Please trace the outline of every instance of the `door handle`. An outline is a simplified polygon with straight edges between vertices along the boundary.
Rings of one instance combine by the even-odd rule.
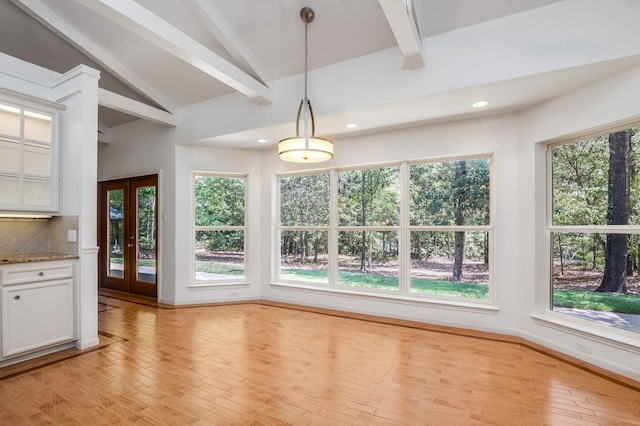
[[[20,299],[20,295],[18,295],[14,296],[15,301],[16,300],[19,300]]]

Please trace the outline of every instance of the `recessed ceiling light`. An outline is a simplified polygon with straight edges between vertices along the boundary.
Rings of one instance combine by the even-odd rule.
[[[480,100],[482,101],[477,101],[472,104],[473,107],[476,108],[480,108],[485,106],[489,104],[488,103],[487,101]]]
[[[354,123],[353,123],[346,124],[346,127],[349,128],[357,128],[358,126],[358,124]]]
[[[266,143],[269,141],[266,139],[258,139],[257,142],[260,143]]]

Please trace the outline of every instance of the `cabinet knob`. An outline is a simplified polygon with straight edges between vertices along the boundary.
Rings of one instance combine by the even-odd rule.
[[[44,276],[44,272],[42,271],[41,271],[37,274],[40,276]]]
[[[20,299],[20,295],[18,295],[14,296],[15,301],[16,300],[19,300]]]

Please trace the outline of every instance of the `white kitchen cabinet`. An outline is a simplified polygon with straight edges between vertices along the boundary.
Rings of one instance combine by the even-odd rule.
[[[5,90],[0,90],[0,211],[31,212],[54,212],[58,211],[59,127],[61,112],[65,107],[58,104],[21,95],[14,95]]]
[[[2,268],[2,312],[1,316],[2,326],[2,358],[10,357],[74,340],[74,293],[73,264],[69,262],[36,262],[32,263],[16,264]]]

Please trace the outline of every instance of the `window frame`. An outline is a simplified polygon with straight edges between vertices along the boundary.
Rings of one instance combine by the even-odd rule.
[[[191,171],[190,181],[191,185],[190,192],[191,196],[190,217],[191,224],[190,247],[190,288],[209,287],[216,287],[243,284],[248,284],[247,271],[249,263],[247,247],[248,247],[248,191],[249,175],[245,173],[225,173],[205,171]],[[244,203],[243,226],[208,226],[196,225],[196,179],[199,177],[206,177],[244,179]],[[196,233],[199,231],[243,231],[244,236],[243,253],[243,266],[244,272],[242,276],[237,278],[228,278],[204,280],[196,278]]]
[[[275,211],[273,239],[274,258],[272,272],[272,285],[300,288],[371,297],[375,297],[441,305],[461,306],[473,309],[496,311],[494,280],[494,219],[495,212],[494,153],[478,153],[466,155],[442,157],[351,166],[277,173],[275,177]],[[330,173],[330,222],[328,227],[304,227],[308,230],[329,230],[329,247],[328,284],[312,283],[281,278],[280,245],[282,231],[300,227],[284,227],[280,225],[280,177],[299,175]],[[489,163],[489,221],[488,225],[440,226],[411,226],[409,207],[410,166],[416,164],[450,162],[473,159],[487,159]],[[413,231],[451,232],[456,230],[461,231],[489,232],[489,274],[487,299],[475,299],[411,291],[410,255],[410,236]],[[395,226],[340,226],[338,214],[338,173],[342,171],[383,168],[399,167],[399,224]],[[396,232],[398,239],[398,291],[368,288],[359,288],[338,284],[338,257],[337,248],[339,231]]]
[[[544,229],[544,261],[538,264],[544,267],[544,309],[541,314],[532,314],[533,320],[540,323],[560,330],[573,332],[586,337],[595,337],[615,346],[634,351],[640,349],[640,344],[637,333],[595,321],[581,318],[554,310],[553,265],[553,235],[574,233],[587,234],[599,233],[604,234],[630,234],[640,235],[640,224],[632,225],[553,225],[553,148],[560,146],[576,143],[585,139],[640,126],[640,123],[633,123],[625,126],[616,126],[585,134],[569,139],[551,142],[544,145],[545,184]]]

